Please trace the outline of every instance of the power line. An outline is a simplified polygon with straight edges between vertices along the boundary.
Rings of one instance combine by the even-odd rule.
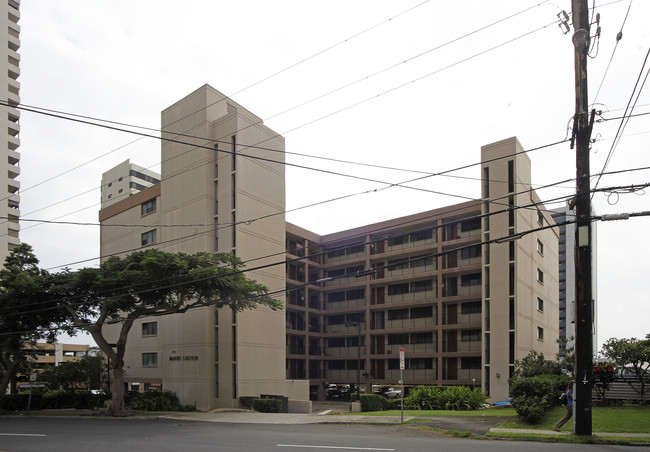
[[[86,120],[102,121],[108,124],[118,125],[138,128],[158,132],[163,132],[158,129],[149,128],[147,127],[137,126],[125,123],[114,121],[98,119],[83,115],[70,114],[55,110],[45,109],[37,107],[33,108],[38,108],[43,111],[29,110],[30,106],[23,105],[22,109],[36,113],[46,114],[42,112],[50,112],[50,116],[57,117],[63,119],[70,119],[60,116],[64,114],[71,116],[79,120],[79,122],[88,123]],[[520,11],[514,14],[505,17],[486,26],[484,26],[462,36],[454,39],[444,44],[440,45],[420,54],[410,58],[402,62],[387,68],[379,72],[383,72],[393,68],[426,54],[438,49],[483,30],[509,19],[517,16],[525,12],[546,2],[544,1]],[[433,74],[437,73],[473,58],[482,54],[490,51],[509,43],[519,39],[529,34],[526,34],[497,46],[475,55],[464,60],[458,62],[434,72],[397,87],[373,97],[373,98],[378,97],[400,88],[409,84],[414,83]],[[310,124],[348,109],[360,104],[361,103],[357,103],[357,104],[347,107],[343,110],[338,111],[327,115],[327,116],[314,120],[306,124],[304,124],[288,131],[277,135],[282,135],[286,134]],[[124,147],[138,140],[136,140],[131,142],[126,145],[119,147],[103,155],[84,163],[61,174],[61,175],[65,174],[100,158]],[[286,112],[295,109],[312,101],[307,101],[309,102],[304,103],[278,114],[271,117],[275,117]],[[137,133],[133,131],[125,131],[131,133],[136,133],[137,135],[141,135],[141,137],[152,137],[152,134],[145,134]],[[107,125],[93,124],[101,127],[105,127],[109,129],[119,130],[115,128]],[[322,157],[317,157],[304,154],[302,156],[314,158],[320,158],[324,159],[329,160],[329,159]],[[241,145],[247,148],[259,148],[258,146],[250,145]],[[40,185],[59,176],[55,176],[51,178],[36,185]],[[176,134],[175,132],[174,137],[183,136],[189,136],[184,134]],[[238,132],[254,125],[258,123],[254,123],[242,129],[237,131]],[[3,105],[11,106],[17,108],[21,108],[14,105],[10,105],[7,103]],[[378,74],[376,73],[361,80],[365,80],[368,78]],[[35,186],[29,187],[22,191],[26,191]],[[246,155],[241,155],[250,159],[251,156]],[[539,29],[535,30],[535,32],[547,27],[546,26]],[[399,169],[399,171],[410,171],[412,170],[407,170]],[[268,150],[276,151],[278,150],[272,149],[265,149]],[[405,11],[407,12],[415,8],[415,7]],[[216,102],[210,105],[223,101],[221,100]],[[346,163],[353,163],[351,162],[340,161]],[[340,88],[334,91],[334,92],[339,90],[344,88]],[[371,165],[365,164],[364,166],[373,166]],[[324,95],[317,97],[320,98],[324,97]],[[234,94],[236,94],[244,90],[241,90]],[[349,85],[345,85],[344,87],[351,86]],[[182,118],[173,123],[180,121]],[[383,168],[386,169],[392,169],[390,168]],[[230,99],[230,96],[226,97]],[[4,104],[1,101],[0,104]],[[175,156],[171,158],[178,157]],[[416,6],[420,6],[421,4]],[[294,67],[294,65],[290,67]],[[358,82],[354,82],[353,84]],[[366,101],[360,102],[362,103]]]

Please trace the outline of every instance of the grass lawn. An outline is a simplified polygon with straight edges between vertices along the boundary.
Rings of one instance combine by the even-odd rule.
[[[650,406],[628,405],[630,406],[612,407],[602,407],[594,406],[592,410],[592,431],[597,432],[626,433],[650,433]],[[499,426],[502,428],[510,428],[552,430],[555,423],[565,415],[565,407],[559,406],[550,410],[540,424],[529,425],[519,418],[514,418],[505,422]],[[572,420],[569,420],[560,430],[570,432],[572,429]]]
[[[486,408],[488,409],[455,411],[449,410],[404,410],[404,417],[425,416],[511,416],[513,417],[518,416],[513,408]],[[383,411],[356,413],[346,413],[346,415],[382,416],[401,416],[401,410],[386,410],[388,411]]]

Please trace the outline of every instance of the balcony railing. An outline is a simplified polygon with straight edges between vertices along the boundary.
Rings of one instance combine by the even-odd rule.
[[[366,304],[366,298],[360,298],[358,299],[349,300],[338,302],[326,302],[325,306],[327,310],[335,310],[365,306]]]
[[[327,347],[325,350],[325,356],[340,356],[353,357],[357,357],[359,352],[358,347],[354,346],[348,347]],[[360,352],[362,356],[366,355],[367,349],[363,344],[360,348]]]
[[[437,370],[435,367],[432,369],[406,369],[402,370],[404,383],[407,384],[411,381],[433,381],[437,379]],[[400,370],[389,369],[383,371],[383,379],[380,374],[374,378],[378,379],[392,381],[396,383],[400,380]]]
[[[435,271],[437,267],[434,262],[433,264],[426,265],[420,266],[403,268],[392,270],[390,268],[386,270],[385,277],[396,277],[406,275],[410,275]]]
[[[398,355],[401,347],[405,348],[405,354],[437,353],[437,342],[431,343],[416,344],[394,345],[388,345],[384,346],[385,354],[391,354]]]
[[[481,352],[481,341],[462,341],[458,340],[456,341],[443,341],[443,352]]]
[[[432,245],[437,243],[435,237],[423,240],[411,241],[399,244],[389,245],[385,246],[385,251],[388,252],[399,250],[403,250],[408,249],[419,247],[421,246]]]
[[[345,383],[353,383],[357,381],[357,369],[353,370],[323,370],[324,378],[328,379],[330,382]],[[361,374],[367,372],[363,369],[361,369]]]
[[[339,333],[343,332],[358,333],[358,326],[348,326],[345,324],[335,324],[331,325],[327,325],[325,332],[332,333]],[[366,327],[365,323],[361,323],[361,331],[365,331]]]
[[[476,381],[476,385],[480,386],[481,382],[481,369],[457,369],[457,380],[463,380],[467,381],[475,379]]]
[[[393,295],[389,295],[385,297],[386,303],[396,303],[410,301],[416,301],[428,299],[432,299],[436,298],[437,290],[435,286],[430,290],[425,291],[410,293]]]
[[[437,326],[437,319],[435,314],[431,317],[425,317],[421,318],[407,319],[387,320],[385,323],[385,328],[381,329],[411,328],[416,327]]]
[[[286,352],[287,354],[300,355],[305,355],[306,351],[306,349],[304,345],[287,345],[286,348]]]

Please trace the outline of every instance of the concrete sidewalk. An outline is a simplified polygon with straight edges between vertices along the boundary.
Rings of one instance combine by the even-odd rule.
[[[563,431],[545,430],[523,429],[490,428],[490,432],[503,433],[528,433],[535,434],[554,435],[558,435],[567,436],[572,435],[572,431]],[[650,433],[615,433],[597,432],[593,432],[593,436],[619,437],[648,438],[650,441]]]
[[[331,414],[331,410],[326,410],[320,413],[303,414],[283,413],[261,413],[252,411],[240,410],[217,410],[210,412],[177,412],[164,414],[157,417],[164,419],[212,422],[237,423],[291,424],[355,423],[378,424],[401,424],[401,416],[365,416],[343,415]],[[412,417],[404,417],[404,423],[415,418]]]

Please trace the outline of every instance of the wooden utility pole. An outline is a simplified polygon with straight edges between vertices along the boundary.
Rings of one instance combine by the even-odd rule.
[[[575,87],[576,105],[573,130],[576,149],[576,169],[577,191],[575,201],[575,210],[577,223],[575,241],[575,356],[576,382],[574,386],[575,406],[575,433],[579,435],[592,435],[592,411],[593,342],[592,285],[591,215],[589,150],[593,115],[588,114],[587,65],[587,56],[590,45],[590,30],[588,0],[572,0],[572,14],[574,33],[572,40],[575,48]]]

